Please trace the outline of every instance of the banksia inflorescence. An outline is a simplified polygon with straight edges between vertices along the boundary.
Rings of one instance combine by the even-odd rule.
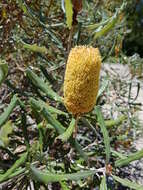
[[[77,46],[71,50],[68,59],[65,73],[64,86],[64,103],[68,111],[70,112],[74,115],[79,115],[83,113],[86,113],[92,110],[96,102],[96,99],[98,91],[99,82],[99,78],[101,63],[101,57],[98,48],[96,48],[85,46]]]

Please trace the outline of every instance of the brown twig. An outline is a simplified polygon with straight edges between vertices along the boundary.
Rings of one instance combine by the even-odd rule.
[[[74,26],[72,26],[70,30],[69,36],[68,39],[68,45],[67,50],[68,54],[69,54],[72,44],[72,39]]]
[[[78,123],[79,116],[77,115],[75,119],[76,119],[75,124],[75,129],[73,133],[73,138],[76,138],[78,129],[77,123]]]

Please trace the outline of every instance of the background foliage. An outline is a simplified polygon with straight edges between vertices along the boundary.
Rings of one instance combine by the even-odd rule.
[[[62,1],[48,0],[1,0],[0,5],[0,95],[0,183],[1,189],[61,189],[65,190],[72,189],[132,189],[141,190],[143,187],[138,180],[131,180],[127,174],[126,169],[132,161],[139,160],[143,157],[143,150],[136,151],[132,143],[136,138],[136,133],[139,129],[139,122],[134,113],[140,108],[140,105],[136,105],[135,101],[138,96],[141,86],[140,81],[137,81],[137,92],[134,98],[131,94],[134,74],[137,78],[142,78],[142,17],[141,12],[142,1],[110,1],[100,0],[82,1],[68,0]],[[63,104],[63,87],[64,71],[68,54],[71,48],[76,45],[91,45],[100,49],[103,61],[103,66],[101,74],[101,83],[96,106],[93,111],[80,118],[78,122],[78,132],[76,140],[73,135],[76,120],[66,110]],[[131,78],[124,78],[122,70],[118,73],[122,67],[122,63],[128,65],[132,75]],[[107,63],[113,63],[112,67],[106,67]],[[135,57],[133,53],[138,53]],[[118,66],[113,69],[114,65]]]

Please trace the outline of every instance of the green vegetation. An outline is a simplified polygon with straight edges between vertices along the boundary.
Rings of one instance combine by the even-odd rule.
[[[142,87],[142,65],[143,61],[141,53],[137,48],[133,48],[134,55],[130,56],[126,51],[130,45],[124,50],[124,44],[129,38],[136,25],[134,25],[133,20],[137,19],[140,24],[140,13],[131,16],[133,10],[136,10],[136,4],[131,0],[106,1],[94,0],[89,1],[83,0],[65,0],[60,1],[52,0],[1,0],[0,5],[0,121],[0,189],[36,190],[57,189],[67,190],[90,189],[110,190],[127,189],[143,190],[143,184],[138,180],[132,180],[125,172],[131,168],[123,168],[129,166],[133,167],[132,162],[141,160],[143,157],[143,150],[137,150],[134,146],[134,142],[137,138],[141,130],[139,118],[135,116],[142,108],[142,102],[136,102]],[[64,73],[67,59],[70,49],[77,45],[88,45],[99,48],[102,56],[102,65],[100,81],[100,86],[97,97],[97,104],[91,112],[81,115],[78,119],[66,111],[63,101],[63,89]],[[138,29],[140,32],[143,30],[141,24]],[[127,73],[122,71],[128,67]],[[133,94],[135,83],[137,88]],[[134,76],[138,79],[134,82]]]

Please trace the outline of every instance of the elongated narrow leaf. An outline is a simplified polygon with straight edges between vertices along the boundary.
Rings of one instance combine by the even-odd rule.
[[[76,121],[73,117],[72,120],[69,126],[64,133],[62,133],[59,137],[58,135],[57,139],[60,139],[64,142],[66,142],[71,136],[75,127],[75,125]]]
[[[88,156],[83,150],[81,146],[76,139],[71,138],[70,141],[71,144],[76,150],[85,161],[88,161]]]
[[[105,124],[107,128],[111,128],[111,127],[120,125],[121,123],[127,119],[127,116],[125,115],[121,115],[120,117],[115,120],[111,119],[112,120],[107,120],[106,119]]]
[[[118,167],[124,166],[129,164],[130,162],[141,159],[142,157],[143,159],[143,149],[139,151],[130,155],[126,158],[124,158],[120,159],[115,162],[115,166]]]
[[[97,117],[98,122],[102,132],[104,140],[105,147],[106,157],[106,161],[108,164],[110,157],[110,140],[107,129],[106,130],[104,119],[101,112],[99,107],[97,106],[95,109]]]
[[[11,168],[6,171],[6,173],[4,173],[4,174],[0,176],[0,182],[2,182],[9,179],[9,176],[13,174],[14,171],[15,173],[15,170],[19,168],[22,164],[24,164],[27,158],[27,153],[24,153],[14,164]]]
[[[16,95],[14,95],[13,98],[12,98],[10,103],[3,113],[0,115],[0,127],[7,121],[11,113],[18,103],[18,99]]]
[[[8,73],[8,66],[6,62],[5,64],[5,62],[0,60],[0,87],[2,83],[6,77]]]
[[[8,121],[6,124],[1,127],[0,132],[0,146],[6,147],[8,145],[9,141],[8,135],[10,135],[12,133],[13,129],[11,121]]]
[[[62,124],[58,121],[49,113],[47,109],[43,108],[42,113],[41,111],[42,114],[48,122],[50,124],[54,127],[56,131],[60,134],[64,133],[65,129]]]
[[[100,186],[100,190],[107,190],[106,177],[107,176],[103,176]]]
[[[84,27],[88,30],[95,30],[100,27],[102,26],[102,27],[106,24],[112,19],[110,18],[109,18],[105,20],[100,22],[101,23],[97,23],[83,26]]]
[[[44,108],[41,112],[42,114],[49,124],[51,124],[60,135],[65,132],[65,127],[50,114],[47,109]],[[86,161],[88,160],[88,156],[86,155],[82,149],[81,145],[78,143],[76,139],[70,138],[72,139],[69,139],[70,142],[72,146],[76,147],[75,148],[84,159]]]
[[[72,24],[73,10],[73,6],[71,0],[65,0],[65,4],[66,18],[66,22],[69,29],[71,28]]]
[[[97,172],[95,171],[91,171],[91,170],[80,172],[69,174],[59,174],[51,173],[47,171],[45,171],[43,172],[38,169],[34,168],[36,167],[31,166],[31,173],[34,179],[36,179],[38,181],[46,184],[50,182],[57,182],[71,180],[77,181],[78,180],[86,178],[95,174]]]
[[[109,20],[109,22],[102,28],[101,26],[99,30],[98,28],[98,30],[95,34],[94,39],[96,39],[100,37],[105,35],[107,33],[114,27],[118,20],[118,18],[116,15],[111,19],[113,20]]]
[[[108,33],[115,25],[118,21],[120,13],[123,11],[127,3],[127,2],[124,1],[121,6],[120,9],[117,10],[115,14],[111,17],[111,20],[110,18],[106,25],[102,27],[101,25],[99,28],[94,32],[96,32],[94,36],[94,39],[96,39]]]
[[[17,171],[11,173],[8,177],[10,179],[19,175],[20,174],[25,172],[26,168],[22,168],[18,167],[20,168],[15,170]],[[2,176],[2,175],[1,174],[1,176]]]
[[[62,98],[53,90],[52,89],[52,88],[48,86],[50,85],[48,85],[39,77],[31,70],[29,69],[26,70],[27,77],[31,80],[34,85],[42,91],[49,97],[57,101],[62,102]]]
[[[38,103],[37,107],[35,104],[35,107],[37,110],[38,113],[40,110],[40,115],[42,115],[46,120],[59,134],[60,135],[65,132],[66,129],[65,128],[60,122],[55,119],[46,107],[43,108],[41,104],[40,106]],[[69,140],[71,144],[78,152],[81,156],[86,161],[88,160],[88,156],[86,155],[82,149],[81,145],[78,143],[76,139],[70,138]]]
[[[33,13],[32,9],[22,0],[18,0],[19,6],[24,12],[24,13],[30,17],[41,26],[43,27],[45,32],[47,33],[50,38],[48,38],[58,46],[58,48],[59,48],[63,50],[63,47],[61,42],[58,38],[55,31],[51,29],[51,25],[47,25],[43,23],[41,19],[39,19],[39,17],[34,14]]]
[[[21,8],[24,13],[24,14],[28,14],[28,12],[24,2],[22,1],[24,0],[18,0],[18,4],[20,8]]]
[[[123,179],[117,176],[112,175],[112,176],[116,181],[120,183],[124,186],[128,187],[132,189],[139,190],[143,190],[143,185],[140,185],[134,182],[132,182],[127,179]]]
[[[42,64],[40,64],[40,69],[43,74],[48,81],[52,84],[55,82],[56,82],[56,78],[54,77],[52,73],[48,72],[44,65]]]
[[[43,101],[39,99],[40,100],[35,100],[34,98],[30,98],[30,104],[34,107],[36,108],[34,109],[39,109],[40,110],[42,108],[47,108],[51,114],[52,113],[62,115],[68,116],[68,113],[62,111],[54,107],[47,104]]]
[[[112,149],[111,148],[111,152],[115,157],[119,157],[120,159],[127,158],[127,157],[122,154],[121,153],[116,151]]]
[[[46,54],[47,52],[47,48],[44,46],[39,46],[36,44],[31,44],[33,45],[29,44],[25,43],[26,42],[21,41],[22,45],[22,47],[29,50],[30,51],[35,52],[42,53]]]

